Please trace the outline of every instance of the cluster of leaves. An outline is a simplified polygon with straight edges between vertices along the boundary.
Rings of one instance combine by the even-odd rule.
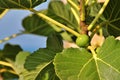
[[[76,6],[80,6],[79,2],[80,4],[84,0],[79,0],[82,1],[76,0],[66,0],[69,2],[65,4],[64,3],[58,0],[52,0],[49,4],[48,9],[38,11],[34,10],[34,6],[35,7],[46,1],[47,0],[1,0],[0,3],[0,12],[1,16],[6,10],[11,9],[24,9],[33,12],[33,14],[31,14],[25,18],[23,19],[22,23],[25,30],[23,33],[40,35],[41,36],[46,36],[47,38],[47,42],[46,48],[41,48],[38,50],[32,53],[22,51],[22,49],[17,45],[6,44],[3,50],[0,50],[0,72],[4,80],[12,80],[16,78],[16,79],[23,80],[119,80],[120,78],[120,61],[119,63],[120,57],[120,41],[115,39],[115,37],[120,35],[119,23],[120,21],[120,0],[115,0],[117,1],[112,0],[106,0],[106,2],[105,3],[108,1],[107,7],[101,7],[105,5],[105,4],[101,3],[97,3],[97,0],[87,0],[85,6],[84,4],[85,10],[85,21],[85,25],[91,26],[91,25],[96,18],[99,14],[99,10],[103,9],[104,8],[105,9],[103,13],[96,21],[93,26],[91,30],[87,30],[91,32],[90,39],[96,33],[100,33],[99,30],[103,30],[103,35],[101,35],[107,37],[102,46],[93,48],[93,46],[82,47],[76,48],[70,48],[64,49],[63,44],[63,40],[74,42],[77,36],[81,35],[81,25],[79,20],[81,12],[79,8],[76,8]],[[99,28],[96,27],[99,26]]]

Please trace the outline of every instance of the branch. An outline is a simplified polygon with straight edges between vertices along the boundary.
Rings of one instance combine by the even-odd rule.
[[[17,33],[15,34],[14,34],[1,40],[0,39],[0,44],[11,39],[23,34],[25,33]]]
[[[51,18],[42,13],[39,12],[33,9],[30,10],[30,11],[36,14],[40,17],[46,20],[47,21],[51,22],[51,23],[56,25],[62,28],[75,35],[75,36],[79,36],[80,34],[77,32],[66,26],[62,24]]]

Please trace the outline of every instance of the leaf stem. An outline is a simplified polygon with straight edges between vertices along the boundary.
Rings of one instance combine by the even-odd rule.
[[[13,69],[14,69],[13,65],[7,62],[1,61],[0,60],[0,65],[2,65],[10,67]]]
[[[100,25],[97,25],[95,28],[95,30],[94,28],[90,36],[91,38],[92,40],[92,38],[96,32],[100,29]]]
[[[92,28],[100,17],[104,11],[110,0],[105,0],[105,1],[102,7],[95,18],[88,27],[88,30],[91,30]]]
[[[81,35],[77,32],[66,26],[60,23],[49,17],[44,14],[37,11],[33,9],[30,10],[30,11],[36,14],[40,17],[46,20],[47,21],[48,21],[64,29],[68,31],[76,36],[77,36]]]
[[[98,66],[98,62],[96,61],[100,58],[97,58],[97,55],[95,51],[93,50],[96,49],[92,46],[88,46],[88,48],[92,53],[93,57],[95,61],[96,67],[99,68]],[[97,69],[97,72],[100,73],[99,69]],[[101,80],[100,74],[98,74],[98,75],[100,79]]]
[[[89,0],[86,0],[85,2],[85,6],[87,6],[89,2]]]
[[[79,11],[81,9],[71,0],[67,0],[70,5],[74,8]]]
[[[75,18],[76,19],[78,24],[80,25],[80,15],[79,17],[80,13],[79,15],[80,6],[79,8],[75,3],[70,0],[67,0],[68,2],[71,6],[71,10]],[[78,30],[80,33],[79,27]]]
[[[9,9],[5,9],[0,15],[0,20],[9,10]]]
[[[71,10],[74,15],[76,19],[78,24],[80,24],[80,19],[78,14],[77,13],[74,9],[75,8],[71,8]]]
[[[100,36],[103,36],[103,31],[101,27],[99,30]]]
[[[80,15],[80,19],[81,21],[85,21],[85,1],[83,0],[81,0],[80,7],[81,5],[81,9],[80,13],[81,11]]]
[[[94,50],[95,48],[92,46],[88,46],[88,48],[92,53],[94,59],[96,60],[97,59],[97,55]]]
[[[8,70],[4,68],[0,70],[0,73],[7,72],[9,72],[13,74],[18,75],[15,71],[12,70]]]

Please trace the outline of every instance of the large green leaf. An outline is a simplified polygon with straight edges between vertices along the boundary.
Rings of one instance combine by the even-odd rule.
[[[36,15],[34,14],[32,15],[31,15],[27,17],[24,19],[22,25],[23,23],[23,27],[24,27],[26,32],[35,34],[40,35],[47,36],[54,32],[55,32],[53,28],[47,23],[42,19]]]
[[[26,60],[25,64],[25,68],[29,71],[29,74],[25,75],[26,77],[25,76],[26,79],[24,80],[35,80],[41,71],[52,62],[53,59],[56,54],[56,52],[48,49],[39,49],[39,50],[35,52],[29,56],[28,57]],[[28,77],[29,76],[31,77]]]
[[[45,1],[47,0],[0,0],[0,9],[14,9],[12,8],[17,9],[25,9],[32,8],[36,6]]]
[[[3,61],[4,60],[7,58],[12,59],[10,60],[15,60],[15,58],[19,51],[22,51],[22,49],[19,45],[15,45],[7,44],[5,45],[3,50],[1,50],[0,54],[1,56],[0,57]]]
[[[120,23],[120,0],[110,0],[110,1],[106,8],[104,12],[104,15],[106,19],[105,25],[104,28],[106,25],[107,31],[110,35],[119,36],[120,34],[120,25],[119,27]]]
[[[110,37],[106,39],[106,40],[96,55],[92,53],[92,54],[88,52],[88,51],[84,49],[74,48],[67,49],[65,50],[61,53],[56,55],[54,62],[56,72],[61,80],[120,80],[120,57],[120,41],[116,40],[112,37]]]
[[[83,49],[82,50],[77,48],[69,48],[71,49],[66,49],[61,53],[56,55],[54,63],[56,72],[61,80],[79,80],[78,77],[79,74],[81,69],[82,69],[83,65],[86,65],[84,64],[88,63],[89,59],[91,59],[92,56],[87,51]],[[86,79],[81,79],[84,80]]]
[[[29,56],[27,58],[25,64],[25,68],[29,70],[35,70],[36,67],[40,64],[41,64],[41,68],[44,67],[45,67],[45,65],[49,64],[52,60],[56,53],[55,52],[48,49],[42,48],[44,49],[40,49],[35,52]]]

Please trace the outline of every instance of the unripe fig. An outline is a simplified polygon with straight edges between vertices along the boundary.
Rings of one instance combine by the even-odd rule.
[[[78,38],[77,36],[76,43],[77,45],[81,47],[82,47],[86,46],[89,42],[89,38],[88,35],[84,34],[80,35]]]

